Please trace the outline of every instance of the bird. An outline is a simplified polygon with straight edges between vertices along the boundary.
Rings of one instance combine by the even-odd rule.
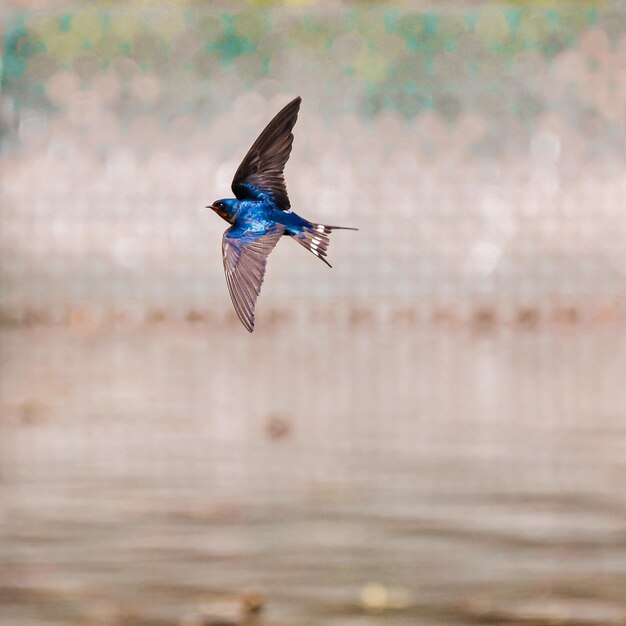
[[[330,233],[335,230],[359,230],[351,227],[334,226],[312,222],[292,211],[284,176],[284,167],[290,155],[294,138],[292,131],[296,122],[302,97],[296,97],[277,113],[254,142],[236,171],[230,188],[236,197],[217,200],[206,206],[231,225],[223,234],[222,245],[222,254],[227,286],[236,314],[248,332],[254,332],[256,304],[266,272],[267,258],[282,237],[289,236],[330,267],[327,257]]]

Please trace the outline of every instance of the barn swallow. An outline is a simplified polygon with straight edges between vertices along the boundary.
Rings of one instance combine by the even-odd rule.
[[[310,222],[292,211],[286,188],[283,171],[292,149],[293,137],[292,130],[297,119],[301,98],[297,97],[283,108],[270,122],[256,140],[237,169],[231,186],[235,198],[217,200],[208,206],[231,225],[223,234],[222,253],[227,285],[236,313],[247,330],[253,333],[255,320],[255,306],[264,278],[268,256],[282,236],[289,236],[331,267],[326,258],[330,233],[336,229],[359,230],[355,228],[332,226]]]

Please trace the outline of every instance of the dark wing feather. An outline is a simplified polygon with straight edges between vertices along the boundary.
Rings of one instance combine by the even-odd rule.
[[[276,225],[271,229],[263,232],[248,230],[240,226],[233,226],[224,232],[222,249],[224,268],[229,292],[237,315],[248,331],[252,332],[254,328],[256,301],[260,292],[265,273],[267,258],[286,229],[281,225]]]
[[[232,182],[232,191],[238,199],[251,199],[255,200],[270,199],[282,210],[289,210],[290,204],[284,179],[283,170],[292,149],[293,137],[292,130],[297,119],[301,98],[297,97],[282,109],[272,120],[258,137],[241,163]]]

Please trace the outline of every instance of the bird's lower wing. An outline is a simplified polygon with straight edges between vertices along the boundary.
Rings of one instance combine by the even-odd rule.
[[[222,251],[226,280],[231,298],[238,317],[249,332],[253,332],[255,317],[255,306],[264,278],[268,256],[284,233],[285,227],[281,225],[276,225],[266,230],[262,231],[248,229],[240,226],[233,226],[224,233]]]

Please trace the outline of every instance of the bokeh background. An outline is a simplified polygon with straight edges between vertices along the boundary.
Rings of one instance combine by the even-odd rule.
[[[42,0],[1,5],[0,252],[1,437],[0,620],[3,626],[83,625],[318,624],[356,626],[379,624],[624,624],[626,612],[626,2],[293,3],[88,3]],[[220,263],[223,222],[203,206],[226,195],[238,163],[267,121],[295,94],[304,97],[286,177],[293,207],[312,221],[360,227],[331,237],[332,271],[290,241],[281,242],[271,258],[252,336],[233,314]]]

